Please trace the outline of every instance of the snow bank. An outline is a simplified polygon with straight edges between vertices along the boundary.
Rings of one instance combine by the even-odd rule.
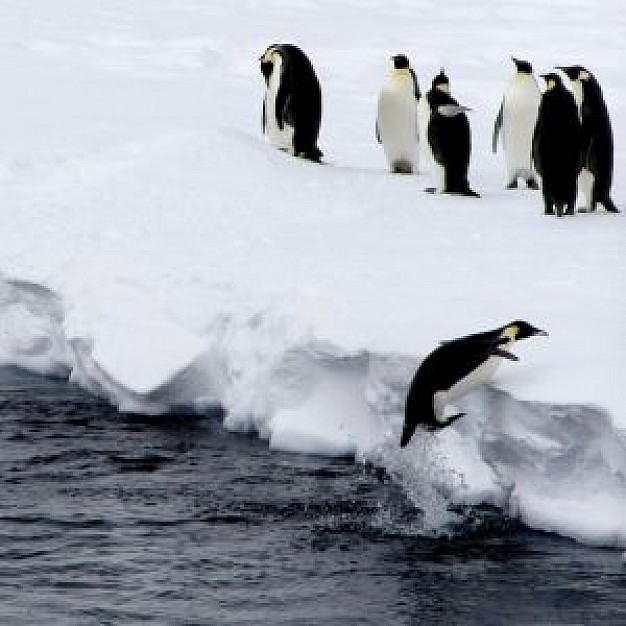
[[[226,428],[256,431],[275,448],[327,454],[348,453],[384,465],[424,512],[426,526],[437,529],[450,520],[450,502],[494,502],[531,525],[602,545],[626,545],[625,458],[621,429],[626,428],[625,235],[623,215],[581,215],[561,220],[544,218],[538,193],[503,190],[504,164],[489,152],[491,125],[511,72],[510,53],[530,58],[539,70],[557,63],[583,62],[599,76],[615,123],[617,173],[625,169],[626,153],[618,138],[626,136],[626,94],[617,57],[625,44],[580,10],[569,11],[525,3],[518,12],[457,3],[418,12],[408,0],[397,0],[382,8],[354,2],[210,6],[164,0],[149,8],[137,0],[120,4],[63,0],[53,6],[32,0],[10,11],[11,35],[3,44],[0,66],[6,91],[0,107],[0,202],[6,213],[0,253],[0,360],[47,374],[66,376],[125,410],[158,413],[178,407],[224,406]],[[392,52],[409,53],[424,86],[443,63],[451,76],[453,93],[469,107],[475,147],[470,181],[484,195],[480,200],[423,194],[430,176],[388,176],[382,152],[372,136],[376,97]],[[403,452],[397,444],[406,389],[419,360],[442,340],[495,327],[519,317],[549,331],[551,335],[519,344],[520,363],[504,363],[494,382],[502,391],[484,389],[463,400],[468,417],[436,437],[419,437]],[[273,41],[294,41],[310,52],[323,84],[325,112],[320,145],[328,157],[325,167],[299,161],[268,148],[259,133],[263,82],[255,59]],[[620,2],[605,5],[607,23],[625,24]],[[613,195],[622,206],[626,188],[618,174]],[[581,59],[579,36],[583,29],[589,48]],[[532,15],[532,28],[522,29],[519,16]]]

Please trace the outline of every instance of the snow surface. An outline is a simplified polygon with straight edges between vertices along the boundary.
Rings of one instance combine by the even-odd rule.
[[[620,1],[564,0],[547,4],[533,0],[498,3],[337,0],[210,3],[198,0],[55,0],[24,0],[3,11],[0,50],[0,204],[4,213],[0,266],[0,360],[47,374],[66,376],[125,410],[158,413],[179,405],[225,407],[227,428],[258,431],[275,448],[328,454],[347,453],[384,465],[424,512],[426,527],[439,532],[450,518],[449,502],[494,502],[532,526],[602,545],[626,545],[626,268],[624,215],[588,214],[560,220],[543,216],[539,192],[505,190],[504,156],[490,153],[492,124],[513,69],[510,54],[532,61],[537,71],[579,62],[595,73],[604,89],[616,138],[614,200],[626,210],[626,86],[623,80],[626,16]],[[377,95],[394,53],[408,53],[424,90],[443,65],[451,79],[453,96],[469,108],[474,141],[470,183],[484,197],[477,199],[424,194],[431,176],[391,176],[374,135]],[[497,389],[480,389],[458,404],[469,415],[437,436],[417,435],[405,451],[398,448],[404,397],[416,366],[440,341],[497,326],[523,318],[551,333],[519,344],[520,363],[506,362],[494,378]],[[323,86],[324,112],[320,142],[327,166],[296,160],[271,148],[261,136],[262,79],[257,60],[268,44],[296,42],[310,55]]]

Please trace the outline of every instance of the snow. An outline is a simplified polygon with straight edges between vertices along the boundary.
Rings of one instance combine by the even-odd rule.
[[[503,156],[490,153],[492,124],[513,69],[510,54],[530,60],[538,73],[560,64],[582,63],[595,73],[604,90],[616,138],[614,200],[625,210],[626,88],[622,81],[626,16],[618,1],[567,0],[547,5],[534,0],[501,4],[452,1],[447,3],[320,1],[209,3],[193,0],[24,1],[4,12],[0,60],[3,91],[0,107],[0,204],[4,212],[0,266],[0,361],[68,378],[126,410],[159,413],[177,406],[224,406],[226,428],[257,431],[274,448],[326,454],[350,453],[388,468],[436,528],[449,519],[448,502],[494,502],[532,526],[602,545],[626,545],[626,332],[626,268],[624,215],[580,215],[560,220],[542,216],[541,195],[528,190],[506,191]],[[393,53],[407,53],[424,89],[444,65],[455,97],[469,108],[474,142],[470,182],[482,199],[424,194],[431,176],[390,176],[374,133],[377,97]],[[459,403],[469,415],[428,441],[419,435],[405,451],[398,448],[404,396],[416,366],[440,341],[497,326],[523,318],[551,334],[518,344],[519,363],[505,362],[493,381],[502,392],[483,388]],[[269,147],[261,135],[262,80],[257,60],[269,43],[296,42],[310,55],[323,87],[324,111],[320,144],[328,164],[321,166],[294,159]]]

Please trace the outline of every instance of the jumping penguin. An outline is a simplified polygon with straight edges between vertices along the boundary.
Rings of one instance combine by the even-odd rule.
[[[390,75],[383,85],[379,94],[376,125],[376,133],[378,142],[382,144],[390,171],[394,173],[404,173],[409,174],[417,172],[419,168],[419,138],[417,114],[417,105],[420,99],[421,95],[417,77],[406,56],[402,54],[392,56],[393,66]]]
[[[514,189],[518,187],[518,178],[524,179],[527,187],[533,189],[538,189],[538,185],[531,161],[531,150],[533,133],[536,123],[541,96],[541,92],[533,74],[533,69],[529,62],[511,57],[516,67],[516,72],[509,86],[504,95],[494,126],[492,149],[496,154],[499,135],[501,134],[507,170],[507,189]]]
[[[542,188],[545,214],[553,215],[556,209],[557,216],[574,214],[577,191],[577,180],[581,167],[581,150],[582,142],[581,125],[574,96],[564,85],[559,74],[555,73],[541,75],[546,83],[546,91],[542,94],[537,121],[533,134],[532,151],[534,165],[542,180]]]
[[[609,116],[600,85],[592,73],[581,66],[559,67],[570,79],[575,96],[579,103],[582,131],[582,170],[579,180],[579,186],[586,200],[586,204],[582,211],[595,211],[598,203],[602,204],[606,211],[614,213],[620,212],[610,197],[613,174],[613,135]]]
[[[317,143],[321,123],[322,107],[322,100],[320,84],[310,60],[300,48],[291,44],[282,44],[269,46],[260,59],[261,71],[266,81],[266,91],[263,104],[263,130],[272,145],[293,155],[320,163],[322,155]]]
[[[446,417],[444,411],[446,405],[489,380],[503,359],[518,360],[508,349],[516,341],[538,335],[547,336],[546,332],[535,327],[524,321],[515,321],[491,331],[474,334],[443,343],[425,358],[419,367],[411,383],[405,405],[405,415],[400,445],[405,448],[418,426],[432,432],[445,428],[465,414],[461,413]]]
[[[427,126],[427,140],[437,180],[437,188],[440,192],[476,197],[480,196],[470,188],[467,177],[471,152],[471,135],[469,122],[466,113],[469,109],[461,105],[451,96],[449,80],[443,69],[432,81],[432,87],[426,96],[430,114]]]

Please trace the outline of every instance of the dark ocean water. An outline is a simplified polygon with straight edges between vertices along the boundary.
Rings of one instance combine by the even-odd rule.
[[[450,537],[428,538],[416,532],[420,516],[384,472],[348,459],[278,453],[256,437],[224,432],[219,416],[172,415],[155,419],[124,415],[63,382],[47,380],[11,370],[0,371],[0,460],[2,491],[0,502],[0,624],[217,624],[287,624],[310,625],[383,624],[626,624],[626,564],[620,551],[582,546],[563,538],[530,530],[490,509],[466,511],[466,520]]]

